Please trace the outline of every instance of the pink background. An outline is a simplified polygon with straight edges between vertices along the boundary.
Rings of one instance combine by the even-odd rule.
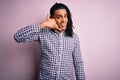
[[[81,50],[83,58],[85,70],[87,80],[120,80],[120,27],[120,0],[78,0],[74,1],[66,0],[17,0],[0,0],[0,80],[29,80],[32,78],[35,80],[37,76],[36,75],[39,70],[39,61],[40,57],[39,50],[39,44],[36,42],[27,43],[23,44],[19,44],[14,41],[13,36],[16,31],[25,26],[28,25],[41,22],[45,18],[48,13],[49,15],[49,8],[56,2],[61,2],[66,4],[70,9],[72,13],[72,16],[75,28],[75,32],[79,34]]]

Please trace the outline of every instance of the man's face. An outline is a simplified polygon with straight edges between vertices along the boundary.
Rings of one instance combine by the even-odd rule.
[[[67,12],[65,9],[59,9],[55,11],[54,14],[53,18],[54,18],[59,28],[62,28],[60,29],[65,30],[67,26],[68,21]]]

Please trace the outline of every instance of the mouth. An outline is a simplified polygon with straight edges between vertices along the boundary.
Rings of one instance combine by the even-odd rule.
[[[64,27],[66,26],[66,23],[61,23],[61,26]]]
[[[61,23],[60,26],[62,28],[66,27],[66,23]]]

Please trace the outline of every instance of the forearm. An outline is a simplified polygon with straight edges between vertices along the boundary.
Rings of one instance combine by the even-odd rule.
[[[76,76],[76,80],[85,80],[85,74],[84,69],[83,62],[81,61],[78,62],[77,60],[76,63],[74,63],[75,72]]]
[[[73,37],[75,37],[74,40],[75,38],[74,42],[75,40],[74,44],[75,44],[73,55],[73,62],[75,70],[76,78],[76,80],[85,80],[85,75],[83,63],[81,52],[80,48],[80,44],[78,36],[77,35]]]
[[[73,62],[75,70],[76,78],[76,80],[85,80],[85,75],[83,62],[80,50],[79,50],[75,53],[73,53]]]
[[[16,42],[21,43],[21,42],[25,42],[30,39],[30,38],[34,40],[34,38],[32,38],[33,36],[34,35],[38,32],[40,32],[40,25],[38,24],[32,24],[34,25],[30,25],[23,28],[18,31],[14,34],[14,38]],[[37,35],[36,38],[37,40]]]

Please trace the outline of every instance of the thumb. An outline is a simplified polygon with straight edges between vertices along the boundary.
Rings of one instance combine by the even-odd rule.
[[[48,14],[47,13],[46,20],[49,20],[50,19],[50,15]]]

